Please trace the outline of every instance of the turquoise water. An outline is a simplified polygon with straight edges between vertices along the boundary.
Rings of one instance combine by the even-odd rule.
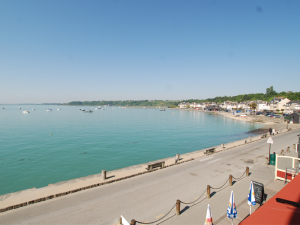
[[[31,106],[21,105],[21,111],[18,105],[0,105],[0,136],[1,140],[0,157],[0,168],[1,172],[0,195],[34,187],[43,187],[49,184],[99,173],[104,169],[108,171],[173,156],[177,153],[181,154],[249,137],[248,131],[259,128],[258,125],[233,120],[222,116],[200,112],[177,110],[160,111],[159,109],[128,109],[106,107],[105,110],[95,110],[93,106],[85,109],[93,109],[94,113],[82,113],[78,107],[60,106],[61,110],[56,110],[57,106],[52,106],[53,112],[47,112],[48,106],[38,105]],[[21,112],[26,109],[30,110],[29,115]],[[32,108],[37,109],[32,112]]]

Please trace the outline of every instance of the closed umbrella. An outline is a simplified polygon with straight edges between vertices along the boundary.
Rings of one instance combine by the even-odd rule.
[[[251,181],[249,190],[248,199],[248,205],[250,205],[250,216],[251,214],[251,205],[256,205],[255,195],[253,186],[253,182]]]
[[[213,221],[210,208],[210,205],[208,204],[206,216],[206,219],[204,225],[213,225]]]
[[[237,218],[237,212],[235,203],[234,199],[234,195],[233,191],[232,191],[230,196],[229,203],[227,211],[227,214],[228,218],[232,219],[232,225],[233,223],[233,218]]]

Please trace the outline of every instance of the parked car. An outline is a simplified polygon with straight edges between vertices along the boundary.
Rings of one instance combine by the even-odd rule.
[[[281,118],[281,115],[272,115],[273,118]]]
[[[262,115],[263,113],[259,111],[260,112],[256,112],[256,115]]]

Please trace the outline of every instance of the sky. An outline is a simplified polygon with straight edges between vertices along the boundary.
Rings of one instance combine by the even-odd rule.
[[[300,0],[294,0],[159,0],[44,0],[0,0],[0,103],[5,104],[32,103],[64,103],[72,101],[127,100],[167,100],[204,99],[219,96],[230,96],[253,93],[265,93],[267,87],[273,86],[275,91],[299,91],[300,71]]]

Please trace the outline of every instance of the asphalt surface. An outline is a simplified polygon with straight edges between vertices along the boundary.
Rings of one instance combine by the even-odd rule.
[[[220,187],[228,178],[229,174],[238,177],[244,173],[246,166],[250,166],[250,171],[259,171],[259,168],[266,168],[265,162],[268,155],[268,149],[267,138],[251,143],[205,157],[196,159],[193,161],[167,168],[151,173],[103,186],[83,191],[67,196],[54,199],[6,212],[0,214],[0,224],[109,224],[122,214],[129,222],[133,219],[144,222],[157,220],[170,210],[175,203],[177,199],[187,202],[192,201],[206,190],[208,184],[214,187]],[[274,141],[271,151],[279,153],[281,150],[298,142],[298,138],[299,130],[295,130],[272,137]],[[271,179],[262,174],[262,179]],[[259,178],[259,172],[255,175]]]

